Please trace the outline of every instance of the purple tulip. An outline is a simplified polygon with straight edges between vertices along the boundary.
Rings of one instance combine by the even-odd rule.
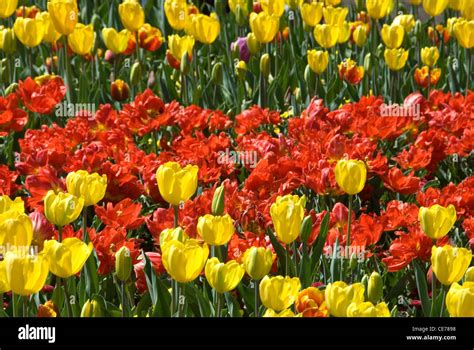
[[[249,63],[248,62],[250,58],[250,51],[247,44],[247,38],[245,37],[239,37],[236,41],[231,44],[231,50],[233,51],[237,45],[239,49],[239,58],[247,63]]]

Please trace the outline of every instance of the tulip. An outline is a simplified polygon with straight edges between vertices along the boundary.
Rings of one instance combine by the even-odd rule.
[[[207,261],[205,268],[205,275],[208,282],[211,287],[219,293],[223,293],[228,292],[236,288],[240,282],[245,272],[244,268],[238,263],[234,260],[231,260],[226,263],[221,263],[215,256]]]
[[[327,68],[329,61],[329,56],[327,51],[311,50],[310,50],[307,57],[308,63],[309,66],[314,73],[319,74],[323,73]]]
[[[465,0],[449,0],[448,6],[451,10],[452,9],[456,11],[460,11],[463,7],[463,4]]]
[[[198,219],[197,229],[198,233],[203,239],[207,244],[215,246],[220,246],[225,244],[229,242],[232,237],[234,233],[234,227],[232,218],[227,214],[223,216],[215,216],[207,214],[208,215],[202,216]]]
[[[443,284],[448,286],[455,282],[458,282],[463,277],[469,266],[472,259],[472,253],[469,249],[453,247],[448,245],[440,247],[432,246],[431,262],[433,271],[439,281]]]
[[[164,4],[164,8],[166,17],[171,27],[176,30],[179,31],[184,29],[188,20],[188,6],[186,1],[180,0],[166,0]]]
[[[4,51],[7,54],[11,54],[15,52],[16,50],[16,39],[15,34],[13,29],[9,28],[5,28],[1,30],[0,31],[0,49]]]
[[[348,308],[350,304],[355,303],[360,303],[364,302],[364,296],[365,290],[364,286],[360,283],[356,283],[348,286],[345,282],[340,281],[336,281],[336,282],[328,284],[325,291],[325,301],[331,315],[337,317],[346,317]]]
[[[16,36],[23,45],[30,48],[38,46],[42,42],[45,32],[44,22],[40,19],[32,19],[28,18],[18,17],[15,21],[13,29]]]
[[[80,317],[86,318],[97,317],[102,317],[102,313],[100,305],[96,300],[87,300],[83,307],[81,311]]]
[[[331,7],[327,7],[323,8],[323,15],[325,22],[327,25],[338,26],[342,26],[347,16],[348,12],[348,8],[346,7],[335,7],[329,6]]]
[[[71,34],[74,30],[78,21],[78,8],[76,0],[50,0],[48,3],[48,11],[50,14],[53,25],[57,32],[63,35],[67,35]]]
[[[219,35],[220,31],[220,23],[217,14],[213,13],[209,16],[201,14],[195,15],[191,15],[188,25],[186,29],[188,34],[191,34],[195,39],[204,44],[209,45],[215,41]]]
[[[270,57],[268,53],[266,53],[261,56],[259,65],[260,71],[262,75],[267,80],[270,74],[271,66]]]
[[[339,37],[339,28],[338,26],[323,24],[317,24],[314,29],[314,34],[315,38],[319,45],[325,48],[330,48],[336,45]]]
[[[240,11],[242,16],[247,17],[249,13],[248,2],[247,0],[229,0],[228,2],[230,10],[237,16],[238,12],[239,11]]]
[[[375,304],[376,303],[382,298],[383,294],[383,282],[382,278],[378,272],[373,272],[370,276],[368,280],[368,285],[367,290],[368,300],[374,303]]]
[[[250,16],[250,27],[258,42],[263,44],[271,42],[275,37],[278,32],[279,28],[279,17],[274,15],[270,15],[264,12],[257,14],[253,12]]]
[[[0,246],[5,247],[11,246],[14,247],[27,247],[31,244],[33,237],[33,227],[32,222],[28,215],[12,210],[10,210],[0,215]]]
[[[159,238],[160,246],[162,246],[167,242],[172,241],[170,240],[175,240],[179,241],[183,243],[187,240],[189,239],[189,237],[184,230],[180,227],[175,227],[177,228],[170,229],[166,229],[161,232]]]
[[[348,22],[343,22],[343,24],[341,25],[339,25],[339,33],[337,42],[340,44],[344,43],[348,41],[351,35],[351,30],[350,26]]]
[[[262,247],[257,247],[253,246],[246,250],[243,257],[243,265],[247,273],[252,279],[257,281],[260,280],[269,273],[272,267],[275,256],[270,249]]]
[[[148,24],[144,24],[140,29],[138,34],[139,38],[139,43],[140,47],[150,52],[154,52],[158,50],[161,46],[163,42],[162,32],[157,28],[153,27]]]
[[[209,248],[205,243],[203,246],[199,245],[197,241],[193,239],[188,239],[184,243],[176,240],[165,242],[161,248],[162,252],[162,261],[166,270],[171,277],[178,282],[183,283],[190,282],[197,278],[202,271],[209,255]]]
[[[18,5],[18,0],[2,0],[0,3],[0,18],[4,19],[11,16],[15,11]]]
[[[423,88],[427,88],[429,86],[435,86],[438,82],[441,76],[441,69],[438,68],[430,69],[426,66],[424,66],[420,69],[421,68],[416,68],[414,73],[414,77],[415,81],[419,86]]]
[[[269,15],[274,15],[280,18],[283,14],[285,9],[285,1],[283,0],[261,0],[260,3],[264,12],[265,12]]]
[[[461,20],[455,23],[453,28],[455,36],[459,44],[466,49],[470,49],[474,47],[474,20],[466,21]]]
[[[461,15],[464,19],[469,20],[469,21],[474,20],[474,2],[466,0],[464,0],[463,5],[461,9]]]
[[[435,17],[442,13],[447,7],[449,3],[449,0],[423,0],[422,4],[424,9],[427,14],[433,17]]]
[[[168,47],[171,54],[176,60],[181,61],[185,53],[191,58],[195,42],[195,39],[191,36],[185,36],[181,37],[177,35],[172,35],[168,37]]]
[[[474,282],[465,282],[462,286],[457,283],[453,283],[450,288],[446,296],[446,305],[449,313],[451,317],[474,317]]]
[[[122,23],[125,28],[131,32],[135,32],[139,30],[143,26],[145,22],[145,16],[144,11],[142,7],[138,1],[134,0],[124,0],[119,6],[119,15]]]
[[[391,4],[391,0],[367,0],[366,2],[367,12],[370,17],[377,20],[382,18],[389,14]]]
[[[287,309],[296,301],[301,285],[299,278],[295,277],[292,278],[288,276],[285,277],[281,276],[272,277],[266,276],[261,281],[259,287],[259,291],[262,302],[265,307],[278,312]]]
[[[465,282],[474,282],[474,266],[469,268],[468,269],[465,274],[464,278]]]
[[[43,41],[52,44],[56,43],[57,41],[61,36],[62,35],[58,32],[57,32],[54,26],[50,15],[49,12],[41,12],[36,15],[36,18],[40,19],[43,21],[44,25],[44,33]]]
[[[191,198],[197,189],[198,177],[198,172],[199,170],[197,166],[188,164],[187,166],[183,168],[176,162],[167,162],[159,167],[156,174],[156,177],[160,193],[164,200],[165,200],[172,205],[176,205]]]
[[[55,275],[62,278],[68,278],[79,273],[93,250],[93,246],[91,242],[87,244],[75,237],[73,238],[67,238],[61,243],[55,240],[48,240],[44,242],[44,254],[49,263],[49,270]]]
[[[429,67],[433,67],[435,65],[439,58],[439,52],[437,47],[426,47],[421,49],[421,57],[422,63]]]
[[[263,317],[294,317],[296,316],[292,310],[290,309],[286,309],[280,312],[275,312],[275,311],[271,309],[267,309],[264,314]]]
[[[328,317],[329,315],[324,299],[324,293],[317,288],[313,287],[309,287],[299,292],[298,297],[295,303],[295,307],[296,311],[304,317]]]
[[[300,10],[302,18],[305,24],[311,27],[313,27],[317,25],[321,21],[323,13],[323,4],[320,2],[312,2],[310,3],[304,3],[300,6]]]
[[[17,197],[13,200],[11,200],[9,196],[5,195],[1,195],[3,196],[0,196],[0,214],[2,214],[8,211],[14,211],[20,213],[24,213],[24,203],[21,197]]]
[[[7,273],[6,264],[4,260],[0,260],[0,294],[3,293],[9,292],[11,290],[10,285],[8,281],[8,277]]]
[[[101,200],[104,198],[107,186],[107,177],[105,174],[101,176],[97,173],[90,174],[84,170],[80,170],[78,171],[69,173],[66,178],[66,182],[67,188],[69,193],[75,196],[84,198],[84,205],[85,207],[97,204]]]
[[[28,255],[23,252],[9,251],[4,255],[4,261],[6,272],[8,285],[13,293],[24,296],[27,296],[39,292],[44,286],[49,271],[48,262],[42,254],[36,255]]]
[[[405,32],[404,28],[400,25],[393,24],[391,25],[384,24],[381,31],[381,36],[384,43],[389,49],[398,49],[402,45],[404,37]]]
[[[111,96],[115,101],[122,102],[128,100],[130,96],[130,89],[128,84],[122,80],[121,79],[117,79],[111,83]]]
[[[422,206],[419,210],[418,218],[419,218],[421,227],[427,236],[433,239],[439,239],[447,235],[453,226],[456,221],[457,217],[455,208],[452,204],[447,207],[440,206],[438,203],[428,208]]]
[[[247,45],[249,50],[251,54],[257,54],[260,50],[260,44],[256,37],[254,33],[250,32],[247,36]]]
[[[86,55],[91,53],[94,44],[94,40],[95,36],[93,26],[89,25],[86,26],[82,24],[78,23],[75,29],[68,37],[68,42],[69,46],[72,50],[74,52],[79,55]]]
[[[353,34],[353,39],[357,46],[361,47],[364,46],[367,40],[367,33],[365,27],[366,26],[358,25],[354,30],[352,36]]]
[[[299,235],[303,219],[304,219],[304,208],[306,204],[306,197],[304,196],[300,197],[296,195],[287,195],[282,197],[278,196],[275,202],[270,206],[270,212],[276,235],[280,241],[286,244],[292,243]]]
[[[124,52],[127,48],[131,34],[127,29],[118,32],[113,28],[104,28],[102,31],[103,40],[107,48],[115,54],[119,54]]]
[[[125,246],[122,246],[115,254],[115,269],[117,278],[122,282],[126,282],[130,277],[132,269],[132,259],[130,254],[130,250]]]
[[[396,71],[402,69],[406,64],[408,57],[408,50],[402,49],[404,48],[401,48],[397,49],[385,49],[384,54],[384,58],[387,65],[391,70],[395,70]]]
[[[49,190],[44,199],[44,212],[47,219],[52,223],[60,227],[67,225],[74,221],[79,217],[84,205],[84,198],[80,197],[79,198],[71,194],[62,192],[56,194],[53,190]]]
[[[375,305],[370,302],[362,302],[360,303],[351,303],[347,309],[347,317],[390,317],[390,312],[385,302],[382,302],[376,305]]]
[[[415,26],[415,20],[413,15],[402,14],[395,17],[392,23],[392,25],[400,25],[404,28],[406,33],[409,33]]]
[[[337,183],[342,190],[346,193],[352,195],[356,194],[362,191],[365,185],[367,172],[367,168],[364,162],[359,160],[339,160],[334,170]]]

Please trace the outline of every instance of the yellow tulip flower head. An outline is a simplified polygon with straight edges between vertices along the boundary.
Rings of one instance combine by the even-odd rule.
[[[16,42],[16,37],[14,31],[14,29],[10,28],[5,28],[0,30],[0,50],[3,50],[5,53],[10,54],[15,52],[17,47]]]
[[[316,40],[320,46],[327,49],[335,46],[338,41],[339,35],[339,27],[334,25],[319,24],[314,27],[314,35]]]
[[[75,27],[78,22],[78,8],[76,0],[50,0],[48,3],[48,11],[50,14],[53,25],[57,32],[63,35],[69,35],[74,31]]]
[[[1,260],[0,263],[0,293],[5,293],[10,291],[11,289],[8,280],[6,265],[6,264],[4,260]]]
[[[390,69],[396,71],[402,69],[406,64],[408,57],[408,50],[402,49],[404,48],[400,48],[398,49],[385,49],[384,54],[384,58],[387,65]]]
[[[367,0],[366,2],[367,12],[370,17],[374,19],[380,19],[384,17],[389,14],[391,4],[391,0]]]
[[[334,7],[331,6],[323,8],[323,14],[324,20],[327,25],[340,26],[342,26],[346,19],[348,12],[348,8],[346,7]]]
[[[204,44],[209,45],[215,41],[219,35],[220,31],[220,23],[217,14],[213,13],[209,16],[202,14],[191,15],[186,28],[187,35],[193,35],[195,39]]]
[[[351,30],[350,26],[348,22],[343,22],[343,24],[338,26],[339,28],[339,33],[337,42],[340,44],[344,43],[348,41],[351,35]]]
[[[390,25],[384,24],[381,31],[381,36],[384,43],[387,47],[391,49],[395,49],[399,48],[402,44],[404,39],[405,29],[400,25],[394,24]]]
[[[78,218],[84,206],[84,198],[80,197],[79,198],[69,193],[60,192],[56,194],[53,190],[49,190],[44,199],[44,213],[49,222],[61,227],[69,224]]]
[[[10,17],[15,11],[18,5],[18,0],[2,0],[0,3],[0,18],[4,19],[5,18]]]
[[[10,210],[0,215],[0,246],[4,247],[8,246],[15,247],[27,247],[30,245],[33,238],[33,225],[31,220],[28,215],[12,210]]]
[[[362,302],[360,303],[351,303],[347,309],[347,317],[390,317],[390,312],[385,302],[382,302],[376,305],[375,305],[370,302]]]
[[[438,203],[428,208],[422,206],[419,210],[418,218],[419,218],[421,227],[427,236],[433,239],[439,239],[447,235],[456,221],[457,220],[456,209],[452,204],[447,207],[440,206]]]
[[[301,289],[301,283],[298,277],[294,277],[292,278],[288,276],[285,277],[281,276],[272,277],[266,276],[261,281],[259,287],[260,297],[263,305],[267,308],[278,312],[289,308],[297,299],[299,290]]]
[[[250,15],[250,27],[256,38],[258,42],[263,44],[271,42],[275,37],[278,32],[279,28],[279,17],[274,15],[270,15],[266,12],[263,11],[258,14],[253,12]]]
[[[466,49],[470,49],[474,47],[474,20],[467,21],[463,20],[459,20],[454,24],[453,28],[455,36],[459,44]]]
[[[465,19],[469,21],[472,20],[474,20],[474,3],[473,1],[465,0],[464,1],[462,4],[461,12],[461,16]]]
[[[234,233],[234,224],[232,219],[227,213],[223,216],[215,216],[209,214],[202,216],[198,219],[197,229],[198,233],[203,239],[207,244],[215,246],[220,246],[225,244],[229,242],[232,237]]]
[[[4,261],[7,277],[8,285],[13,293],[24,296],[27,296],[39,292],[44,286],[49,270],[48,263],[42,254],[36,255],[28,255],[23,252],[9,251],[5,254]]]
[[[160,246],[162,246],[167,242],[172,240],[176,240],[181,242],[185,242],[189,237],[184,230],[180,227],[175,227],[177,228],[167,229],[163,230],[160,234],[159,238],[160,244]]]
[[[249,12],[248,5],[248,1],[246,0],[229,0],[228,2],[230,10],[236,15],[238,14],[238,11],[242,11],[241,12],[244,17],[247,17]]]
[[[304,196],[300,197],[296,195],[286,195],[282,197],[278,196],[275,202],[270,206],[270,213],[275,230],[276,235],[279,240],[284,243],[287,244],[291,243],[298,238],[300,231],[302,222],[304,218],[304,210],[306,203],[306,197]]]
[[[11,200],[9,196],[5,195],[1,195],[3,196],[0,196],[0,214],[2,214],[10,210],[15,211],[20,213],[24,213],[24,203],[21,197],[17,197],[13,200]]]
[[[87,318],[92,318],[101,317],[103,316],[100,304],[96,300],[92,300],[88,299],[84,304],[81,311],[80,317]]]
[[[145,16],[144,11],[141,5],[138,1],[134,0],[124,0],[119,6],[119,15],[122,23],[124,27],[128,30],[132,32],[136,32],[144,25],[145,21]]]
[[[159,191],[164,200],[173,205],[177,205],[181,202],[190,199],[197,189],[198,177],[198,167],[194,165],[188,165],[183,168],[176,162],[167,162],[158,168],[156,175]]]
[[[309,3],[303,3],[300,7],[300,12],[303,20],[305,24],[311,27],[315,26],[321,21],[323,13],[323,4],[320,2],[313,2]]]
[[[67,238],[61,243],[55,240],[48,240],[44,242],[44,249],[43,251],[45,256],[48,261],[50,271],[55,275],[62,278],[68,278],[79,273],[92,252],[93,246],[91,242],[87,244],[75,237],[73,238]]]
[[[237,263],[235,260],[231,260],[226,263],[221,263],[215,256],[207,261],[205,268],[205,275],[207,280],[211,287],[219,293],[224,293],[235,289],[240,282],[245,272],[245,271],[241,264]]]
[[[113,52],[114,54],[118,54],[122,53],[127,49],[129,40],[131,35],[129,31],[125,29],[119,32],[118,32],[113,28],[104,28],[102,31],[103,40],[107,48]]]
[[[469,249],[453,247],[448,245],[440,247],[432,246],[431,262],[433,271],[439,281],[445,285],[449,285],[462,279],[469,266],[472,259],[472,253]]]
[[[474,317],[474,282],[465,282],[462,286],[457,283],[453,283],[450,288],[446,296],[446,305],[449,313],[451,317]]]
[[[44,22],[40,18],[33,19],[29,18],[17,17],[13,27],[15,35],[23,45],[30,48],[38,46],[42,42],[45,32]]]
[[[286,309],[280,312],[275,312],[275,311],[271,309],[267,309],[262,317],[297,317],[291,309]]]
[[[106,192],[107,184],[107,177],[105,174],[101,176],[97,173],[90,174],[84,170],[80,170],[78,171],[69,173],[66,178],[66,182],[67,188],[69,193],[75,196],[84,198],[84,206],[90,206],[96,204],[104,198]]]
[[[409,33],[414,28],[415,24],[415,20],[413,15],[403,14],[402,14],[395,17],[392,23],[392,25],[400,25],[404,28],[406,33]]]
[[[261,0],[260,3],[262,7],[263,11],[270,15],[274,15],[280,18],[283,14],[285,9],[285,1],[283,0]]]
[[[440,55],[437,47],[426,47],[421,49],[421,59],[423,64],[429,67],[433,67],[436,63],[438,60]]]
[[[366,181],[367,172],[367,168],[364,162],[359,160],[346,160],[342,159],[338,161],[334,170],[337,184],[345,193],[352,195],[356,194],[362,191],[365,185]]]
[[[254,280],[260,280],[269,273],[272,267],[274,260],[276,256],[272,252],[270,249],[262,247],[257,247],[253,246],[245,251],[243,258],[243,265],[248,275]]]
[[[165,0],[164,7],[166,17],[168,22],[172,28],[179,31],[184,29],[188,20],[188,6],[186,1],[182,0]]]
[[[347,317],[347,310],[350,304],[354,303],[358,304],[364,302],[364,294],[365,290],[364,286],[360,283],[356,283],[348,286],[345,282],[340,281],[336,281],[336,282],[328,284],[325,290],[325,297],[326,305],[331,315],[337,317]]]
[[[359,25],[354,29],[353,34],[353,39],[357,46],[361,47],[364,46],[367,40],[367,34],[366,29],[364,25]]]
[[[178,35],[172,35],[168,37],[168,47],[170,52],[175,59],[180,61],[183,57],[186,52],[190,58],[192,57],[193,47],[194,49],[195,40],[193,36],[188,35],[181,37]]]
[[[469,268],[468,269],[465,274],[464,278],[465,282],[474,282],[474,266]]]
[[[95,35],[94,30],[92,25],[86,25],[78,23],[73,33],[68,36],[68,43],[70,47],[75,53],[79,55],[83,55],[90,54],[93,48]]]
[[[44,25],[44,33],[43,42],[44,42],[52,44],[56,42],[61,36],[62,35],[58,32],[57,32],[53,24],[50,13],[45,11],[46,12],[41,12],[36,15],[36,19],[37,18],[42,20]]]
[[[427,14],[433,17],[435,17],[442,13],[447,7],[449,3],[449,0],[423,0],[422,4],[424,9]]]
[[[314,73],[319,74],[323,73],[327,68],[329,60],[329,56],[327,51],[314,50],[310,50],[307,54],[308,65]]]
[[[183,242],[172,240],[164,243],[161,248],[163,265],[170,276],[175,280],[181,283],[190,282],[197,278],[202,271],[209,255],[209,249],[206,243],[201,246],[195,239],[190,239]]]

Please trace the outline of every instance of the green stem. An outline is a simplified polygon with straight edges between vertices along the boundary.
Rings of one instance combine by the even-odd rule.
[[[255,308],[254,317],[259,317],[259,285],[260,281],[256,280],[255,282],[254,280],[255,289],[254,287],[254,292]]]
[[[62,234],[63,228],[62,226],[58,226],[58,242],[60,242],[61,244],[62,240]]]
[[[21,299],[23,299],[23,314],[22,316],[24,317],[28,317],[28,298],[29,297],[25,296]]]
[[[70,295],[69,293],[67,284],[68,280],[64,278],[63,282],[63,286],[65,295],[65,299],[67,312],[68,317],[72,317],[73,316],[70,301]]]
[[[440,317],[443,317],[444,315],[445,303],[447,287],[443,285],[442,284],[441,290],[442,288],[442,302],[440,312]]]
[[[177,228],[179,224],[178,222],[179,216],[179,206],[177,205],[175,205],[173,206],[174,210],[174,228]]]
[[[466,79],[466,93],[465,91],[466,97],[467,97],[469,90],[470,78],[472,71],[471,72],[472,62],[472,53],[470,49],[466,49],[468,57],[468,73]]]
[[[217,304],[216,313],[215,317],[221,317],[222,301],[222,297],[221,293],[216,292]]]
[[[351,241],[351,235],[350,237],[351,231],[351,227],[352,209],[353,195],[349,195],[349,204],[348,221],[347,225],[348,225],[347,229],[347,233],[346,246],[349,247],[350,247]]]
[[[121,281],[121,290],[122,308],[122,318],[126,317],[125,316],[125,308],[128,307],[126,303],[127,303],[126,297],[125,286],[125,282],[123,281]]]
[[[181,297],[184,297],[184,285],[180,284],[178,284],[178,296],[177,300],[178,308],[178,317],[184,317],[184,303],[181,303]]]
[[[87,207],[83,207],[82,216],[82,223],[83,237],[83,241],[86,243],[90,242],[89,241],[89,235],[87,231]]]
[[[432,318],[435,314],[436,304],[436,277],[433,271],[432,274],[432,298],[430,315]]]
[[[17,317],[18,315],[17,316],[16,303],[16,297],[14,293],[12,292],[11,296],[12,312],[13,317]]]

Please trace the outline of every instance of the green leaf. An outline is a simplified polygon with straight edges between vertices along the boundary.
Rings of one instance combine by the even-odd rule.
[[[426,276],[424,272],[418,262],[415,259],[412,263],[414,267],[415,276],[417,288],[422,305],[422,308],[424,316],[429,316],[431,307],[431,302],[429,297]]]

